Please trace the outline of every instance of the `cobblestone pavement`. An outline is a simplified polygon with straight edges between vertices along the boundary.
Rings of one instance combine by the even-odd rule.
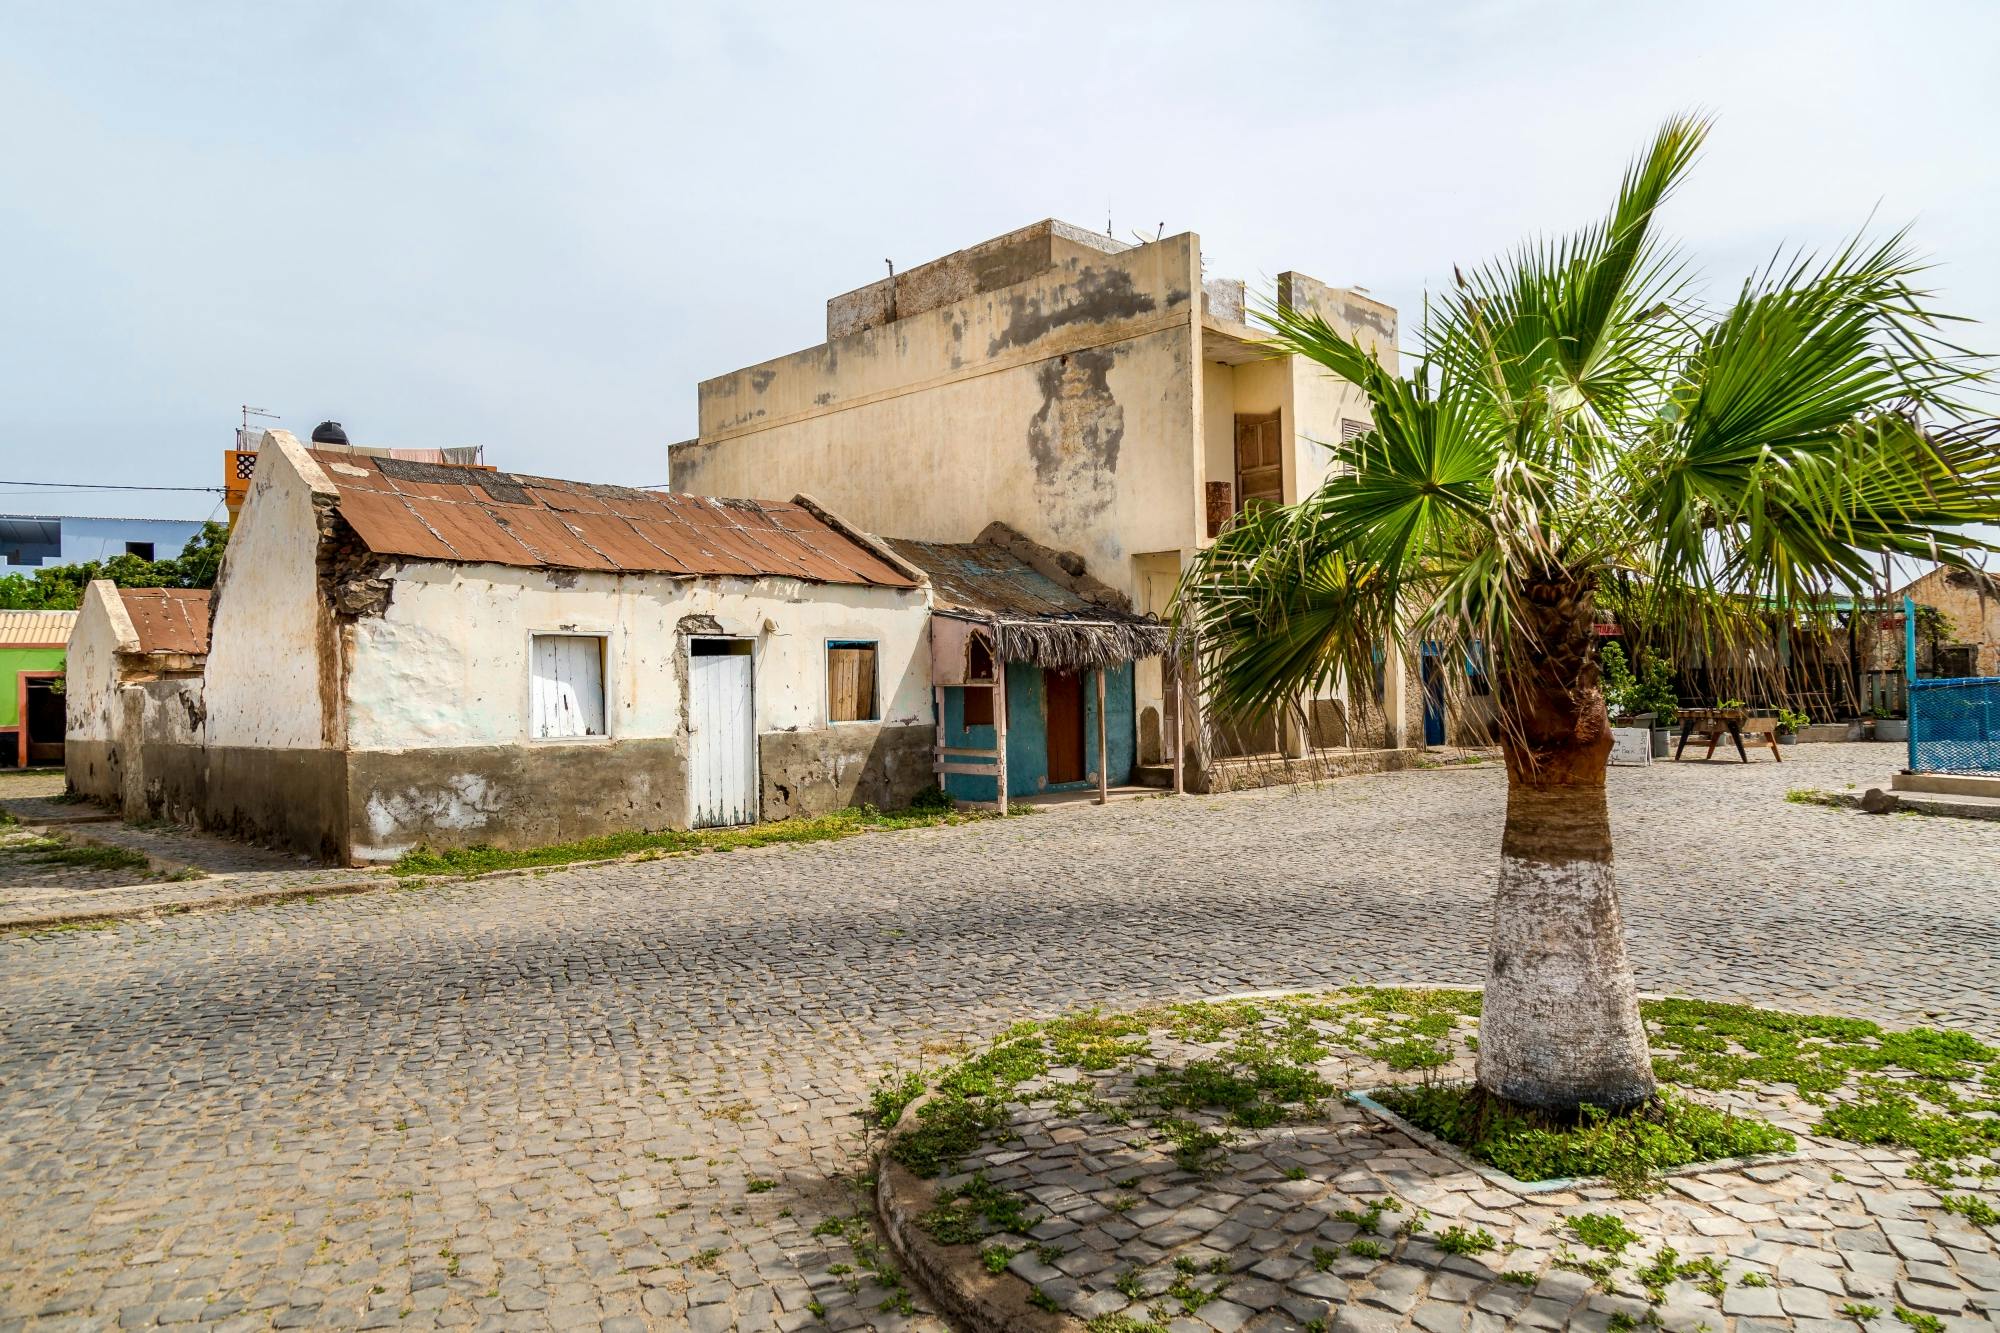
[[[940,1044],[1071,1006],[1370,981],[1478,982],[1504,788],[1490,769],[1389,774],[1297,791],[1139,801],[939,829],[264,907],[0,942],[0,1317],[93,1327],[205,1318],[219,1326],[793,1327],[928,1324],[827,1272],[847,1251],[815,1226],[852,1210],[860,1131],[851,1113],[882,1071]],[[1634,953],[1643,987],[2000,1032],[1999,827],[1970,821],[1870,816],[1784,801],[1787,787],[1885,784],[1896,746],[1795,746],[1784,764],[1689,763],[1613,773],[1613,808]]]
[[[1751,1159],[1680,1170],[1629,1200],[1603,1185],[1531,1187],[1473,1162],[1385,1111],[1338,1101],[1333,1090],[1471,1080],[1478,1019],[1460,1011],[1468,992],[1329,992],[1094,1017],[1086,1030],[1009,1032],[988,1067],[1023,1079],[993,1099],[994,1123],[975,1148],[938,1159],[921,1133],[898,1141],[884,1179],[887,1225],[956,1308],[1059,1307],[1080,1319],[1116,1317],[1172,1333],[1267,1333],[1313,1327],[1347,1331],[1547,1329],[1789,1330],[1848,1328],[1864,1306],[1968,1333],[2000,1318],[2000,1231],[1945,1208],[1939,1189],[1914,1177],[1915,1153],[1829,1138],[1817,1106],[1784,1082],[1707,1087],[1702,1099],[1795,1137],[1750,1146]],[[1655,1053],[1699,1060],[1720,1034],[1686,1012],[1655,1015]],[[1966,1096],[1983,1097],[1996,1050],[1940,1063],[1935,1042],[1913,1060]],[[1883,1076],[1926,1087],[1872,1031],[1821,1034],[1883,1057]],[[1850,1113],[1885,1104],[1844,1069],[1821,1088]],[[1962,1199],[1989,1196],[1991,1183],[1969,1173],[1954,1180]],[[1233,1098],[1234,1114],[1188,1106],[1188,1086],[1201,1098]],[[899,1164],[952,1173],[927,1182]],[[1706,1082],[1731,1083],[1721,1067]]]
[[[384,877],[362,870],[326,867],[306,858],[167,825],[137,826],[103,818],[99,806],[59,802],[64,780],[59,772],[0,773],[0,807],[20,822],[0,836],[0,929],[30,928],[90,917],[149,914],[265,900],[291,893],[326,891]],[[7,841],[22,842],[43,836],[122,849],[147,857],[147,865],[113,869],[67,864],[47,864],[3,853]]]

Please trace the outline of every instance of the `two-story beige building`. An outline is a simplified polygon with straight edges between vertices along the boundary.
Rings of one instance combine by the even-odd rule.
[[[1091,576],[1127,595],[1134,610],[1164,615],[1183,566],[1246,504],[1297,501],[1326,477],[1333,443],[1370,427],[1366,397],[1316,364],[1267,354],[1246,319],[1243,282],[1205,277],[1200,237],[1188,232],[1136,246],[1049,219],[829,299],[825,343],[702,382],[698,438],[671,449],[672,487],[697,494],[771,496],[810,492],[871,532],[931,542],[969,543],[995,521],[1081,560]],[[1196,717],[1187,731],[1197,769],[1225,755],[1413,747],[1425,741],[1417,688],[1391,671],[1380,689],[1307,704],[1296,719],[1227,728]],[[1315,311],[1396,368],[1397,312],[1363,293],[1285,271],[1275,285],[1280,304]],[[1139,765],[1160,763],[1167,687],[1157,660],[1135,671],[1133,711]],[[1444,740],[1441,699],[1431,734]]]

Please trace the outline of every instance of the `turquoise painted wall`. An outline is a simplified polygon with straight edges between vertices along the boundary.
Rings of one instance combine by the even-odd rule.
[[[1009,796],[1028,796],[1051,790],[1071,790],[1095,787],[1097,780],[1096,722],[1097,708],[1094,686],[1086,675],[1084,684],[1086,780],[1052,787],[1047,782],[1046,718],[1042,669],[1014,662],[1007,667]],[[1109,783],[1114,786],[1129,782],[1136,755],[1136,740],[1133,667],[1129,664],[1106,671],[1106,744],[1109,762]],[[967,729],[963,723],[963,689],[944,689],[946,746],[990,749],[994,743],[994,727],[982,725]],[[952,796],[969,800],[994,801],[996,781],[988,776],[948,773],[945,789]]]

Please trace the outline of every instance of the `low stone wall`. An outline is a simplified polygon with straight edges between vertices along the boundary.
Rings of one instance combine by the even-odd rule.
[[[1313,782],[1360,774],[1403,770],[1419,766],[1427,752],[1421,749],[1358,749],[1313,751],[1298,759],[1269,755],[1217,760],[1207,774],[1206,791],[1213,793]]]
[[[349,857],[356,862],[392,860],[418,845],[441,848],[478,845],[518,850],[625,831],[685,828],[688,820],[684,749],[677,737],[624,740],[354,752],[346,758],[350,808],[344,813]]]
[[[935,783],[933,759],[934,728],[922,725],[876,725],[857,723],[812,730],[764,733],[758,737],[762,816],[764,820],[817,816],[850,806],[872,804],[884,810],[908,805],[917,793]]]

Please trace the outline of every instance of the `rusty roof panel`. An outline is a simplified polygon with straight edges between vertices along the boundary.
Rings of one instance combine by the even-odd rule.
[[[119,596],[137,632],[140,652],[203,655],[208,651],[211,595],[207,589],[124,588],[119,590]]]
[[[339,509],[367,547],[380,554],[462,562],[689,575],[786,576],[814,581],[909,588],[917,584],[882,558],[797,505],[691,496],[363,456],[314,454],[340,493]]]
[[[412,510],[410,501],[396,495],[364,490],[342,490],[340,512],[368,548],[373,551],[394,550],[397,554],[428,559],[450,560],[463,557]]]
[[[905,560],[926,572],[932,581],[934,605],[941,610],[955,610],[985,616],[1042,618],[1067,617],[1101,620],[1137,618],[1093,604],[1039,572],[999,546],[986,543],[949,544],[890,538],[884,542]]]

